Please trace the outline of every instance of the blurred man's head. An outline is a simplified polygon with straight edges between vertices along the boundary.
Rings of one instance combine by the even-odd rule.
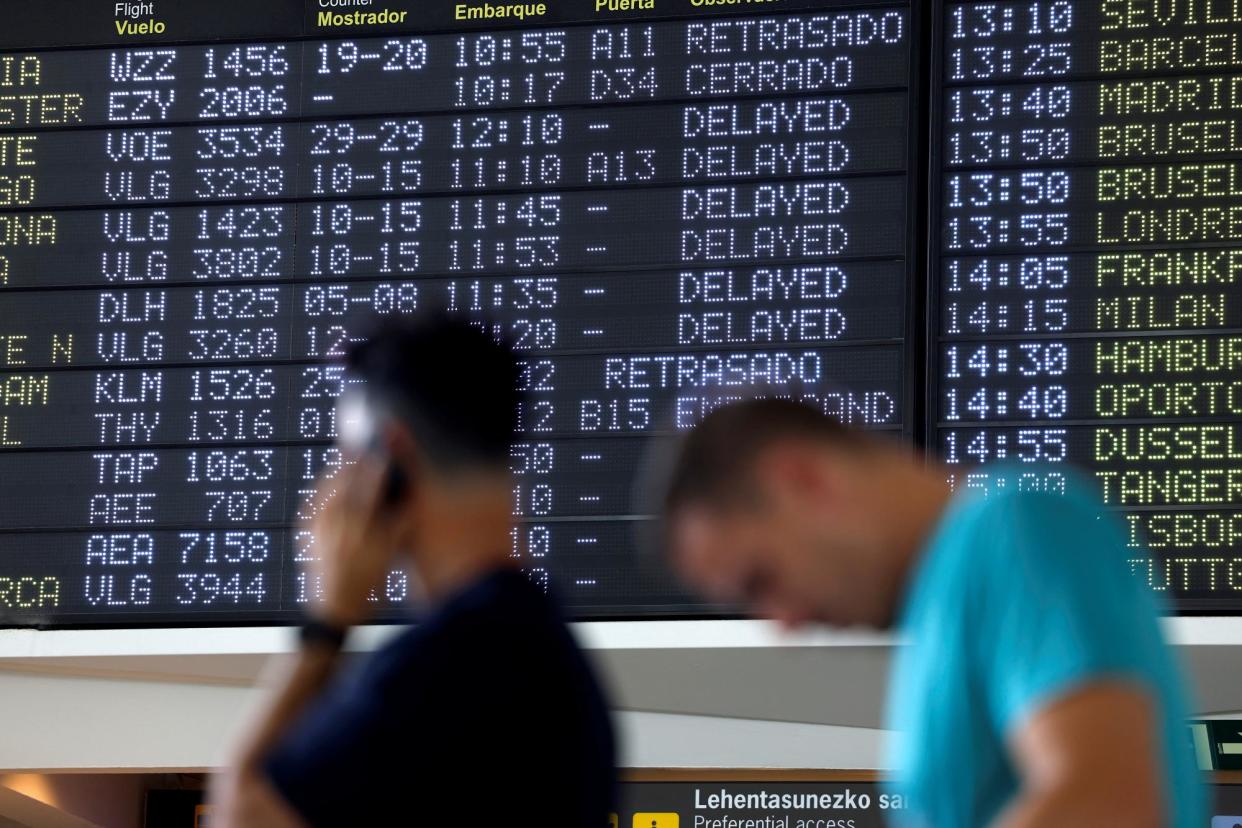
[[[495,529],[488,524],[510,519],[509,456],[521,402],[518,363],[513,353],[479,328],[461,319],[439,315],[389,322],[348,352],[345,365],[351,378],[363,380],[362,398],[376,421],[376,451],[399,470],[405,484],[391,508],[400,513],[405,546],[417,557],[441,549],[455,555],[468,554],[466,533]]]
[[[948,499],[943,483],[903,449],[882,439],[848,429],[806,405],[788,400],[760,399],[727,406],[712,413],[684,439],[669,480],[665,502],[666,538],[672,561],[683,577],[718,601],[744,604],[757,614],[794,626],[809,622],[887,626],[892,620],[910,562]]]

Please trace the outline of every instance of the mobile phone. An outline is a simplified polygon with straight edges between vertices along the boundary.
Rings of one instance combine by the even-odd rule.
[[[404,498],[408,489],[408,478],[400,466],[389,457],[387,464],[383,497],[386,505],[396,505]]]
[[[382,496],[385,504],[394,505],[403,499],[408,489],[409,483],[407,475],[397,462],[389,456],[382,439],[385,414],[361,391],[351,391],[342,396],[337,411],[338,446],[347,455],[369,455],[383,460],[386,466],[384,488]]]

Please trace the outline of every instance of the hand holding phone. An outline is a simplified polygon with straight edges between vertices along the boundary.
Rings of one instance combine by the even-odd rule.
[[[408,491],[409,481],[404,471],[391,456],[384,441],[384,426],[388,416],[362,391],[349,391],[342,397],[338,411],[338,444],[344,454],[351,457],[371,457],[385,464],[382,498],[385,505],[392,506],[400,502]]]
[[[310,532],[313,539],[313,554],[308,556],[307,565],[322,597],[322,603],[314,611],[326,621],[340,628],[368,620],[372,610],[371,599],[392,567],[400,542],[400,519],[386,503],[387,469],[371,456],[364,455],[320,482]]]

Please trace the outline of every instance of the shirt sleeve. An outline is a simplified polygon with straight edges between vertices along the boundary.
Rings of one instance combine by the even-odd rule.
[[[1102,678],[1132,681],[1151,689],[1151,669],[1162,645],[1156,603],[1130,573],[1122,528],[1085,494],[1072,492],[1066,495],[1010,495],[989,506],[978,517],[977,542],[986,545],[975,558],[978,571],[971,574],[971,599],[979,610],[973,619],[976,660],[990,717],[997,732],[1010,732],[1048,704],[1082,686]]]

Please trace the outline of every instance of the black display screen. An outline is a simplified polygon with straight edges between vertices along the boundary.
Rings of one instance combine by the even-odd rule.
[[[334,360],[379,317],[438,307],[487,325],[521,349],[526,403],[514,452],[514,555],[581,618],[714,615],[638,548],[651,514],[633,496],[649,435],[687,429],[737,387],[791,388],[832,417],[922,443],[948,467],[955,488],[1063,491],[1072,467],[1124,518],[1133,552],[1127,569],[1183,611],[1242,611],[1242,251],[1242,16],[1229,3],[1098,0],[939,2],[564,0],[531,3],[238,0],[204,3],[50,1],[12,11],[0,33],[0,624],[205,624],[289,621],[317,592],[299,565],[314,550],[303,524],[312,481],[337,467],[335,403],[348,380]],[[413,587],[396,571],[376,601],[379,617],[396,617]]]
[[[711,614],[635,545],[648,515],[633,497],[648,434],[688,428],[734,387],[788,387],[841,421],[912,436],[919,335],[910,336],[920,245],[917,174],[921,11],[904,2],[674,3],[627,0],[528,3],[235,0],[208,3],[56,0],[9,11],[0,38],[0,623],[25,625],[254,623],[292,620],[318,593],[300,566],[314,549],[304,524],[314,479],[339,468],[335,403],[349,379],[334,360],[379,317],[438,307],[486,323],[523,353],[521,435],[512,452],[515,554],[530,577],[556,591],[579,618]],[[415,589],[397,570],[374,597],[378,617],[396,617]]]
[[[949,464],[955,485],[989,491],[1005,486],[1061,493],[1069,467],[1077,467],[1109,508],[1120,511],[1128,525],[1129,571],[1184,610],[1238,612],[1242,578],[1242,322],[1238,242],[1242,240],[1242,74],[1242,18],[1235,4],[1040,0],[1033,2],[945,3],[937,14],[942,48],[932,128],[937,177],[930,319],[929,441]]]

